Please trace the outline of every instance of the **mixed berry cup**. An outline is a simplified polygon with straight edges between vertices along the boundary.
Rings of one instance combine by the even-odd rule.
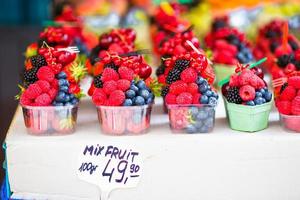
[[[77,105],[63,106],[46,106],[42,107],[32,106],[27,106],[21,105],[23,110],[24,122],[28,133],[32,135],[45,136],[51,136],[64,135],[71,134],[75,132],[76,124],[77,120],[78,104]]]
[[[198,104],[200,105],[195,104],[189,105],[179,105],[173,104],[175,105],[167,105],[168,109],[169,119],[169,124],[171,129],[173,133],[207,133],[212,132],[215,122],[215,111],[216,105],[206,104]]]
[[[152,108],[152,104],[146,104],[148,105],[136,106],[97,106],[98,119],[102,129],[103,133],[110,135],[139,135],[147,132],[147,131],[150,126],[150,121]]]

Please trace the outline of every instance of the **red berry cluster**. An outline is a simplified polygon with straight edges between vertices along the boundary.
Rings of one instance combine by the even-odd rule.
[[[238,29],[229,26],[228,21],[228,17],[220,17],[215,19],[212,25],[212,31],[206,35],[205,39],[205,43],[207,47],[212,49],[213,53],[213,62],[217,63],[232,65],[236,65],[239,61],[239,63],[250,63],[253,59],[250,43],[246,39],[245,34],[240,32]]]
[[[39,35],[41,41],[44,41],[51,46],[56,46],[65,47],[69,46],[72,42],[72,38],[73,39],[69,33],[62,27],[47,27],[44,31],[40,33],[40,37]]]
[[[280,90],[280,94],[276,97],[275,102],[275,104],[278,110],[281,114],[290,115],[300,115],[300,76],[295,75],[297,76],[292,76],[288,78],[287,82],[282,85]]]

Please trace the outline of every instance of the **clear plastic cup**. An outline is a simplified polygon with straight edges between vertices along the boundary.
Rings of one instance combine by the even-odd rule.
[[[298,115],[287,115],[279,113],[281,126],[282,126],[285,130],[290,131],[297,133],[300,133],[300,116]]]
[[[192,105],[177,105],[173,104],[175,105],[167,105],[168,109],[169,119],[169,124],[171,129],[173,133],[207,133],[212,132],[213,129],[215,124],[215,110],[216,106],[206,104]]]
[[[57,136],[58,135],[65,135],[74,133],[76,125],[77,119],[78,105],[70,106],[47,106],[43,107],[29,106],[25,106],[21,105],[22,107],[25,125],[29,134],[42,136],[46,135],[48,136],[53,135]]]
[[[146,133],[150,125],[150,120],[152,108],[152,104],[147,105],[139,106],[97,106],[98,119],[102,129],[103,133],[111,135],[137,135],[141,134]]]

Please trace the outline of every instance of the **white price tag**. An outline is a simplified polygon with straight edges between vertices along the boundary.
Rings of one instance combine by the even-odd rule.
[[[140,152],[132,148],[110,145],[93,144],[89,145],[85,145],[82,149],[79,155],[78,162],[77,170],[77,174],[80,179],[93,184],[97,185],[101,190],[101,200],[107,200],[111,191],[118,188],[129,188],[136,187],[140,179],[141,174],[142,170],[142,158]]]

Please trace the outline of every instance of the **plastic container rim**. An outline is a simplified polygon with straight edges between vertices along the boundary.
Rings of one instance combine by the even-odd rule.
[[[79,103],[78,103],[74,105],[60,106],[51,106],[53,105],[49,106],[30,106],[19,104],[22,108],[30,109],[34,110],[45,109],[45,110],[50,109],[54,109],[52,108],[59,109],[68,109],[66,108],[70,109],[78,107]]]
[[[100,108],[111,109],[131,109],[142,108],[146,108],[151,107],[155,104],[153,103],[149,104],[143,105],[138,106],[140,105],[130,106],[106,106],[104,105],[96,106],[96,108]]]

